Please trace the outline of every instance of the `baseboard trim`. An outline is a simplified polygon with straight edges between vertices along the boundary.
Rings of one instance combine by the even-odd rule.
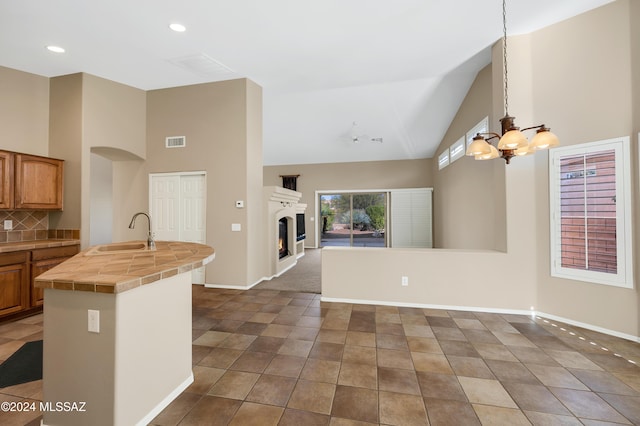
[[[189,376],[181,383],[170,393],[144,417],[140,421],[135,424],[137,425],[146,425],[150,422],[165,408],[186,389],[190,385],[194,382],[194,376],[192,371]]]
[[[258,281],[258,282],[253,284],[244,286],[236,285],[211,284],[207,283],[204,284],[205,288],[211,288],[226,289],[247,290],[251,289],[253,286],[262,281]]]
[[[140,421],[135,424],[137,425],[147,425],[165,408],[186,389],[194,382],[194,376],[192,371],[190,375],[169,394],[144,417]]]
[[[537,312],[537,316],[575,326],[620,338],[638,343],[640,343],[640,337],[597,326],[591,324],[585,323],[554,315],[541,312]]]
[[[242,290],[248,290],[259,284],[264,281],[269,281],[280,276],[295,266],[297,262],[291,265],[280,272],[278,274],[267,277],[263,277],[258,280],[252,284],[242,286],[240,285],[234,285],[214,284],[206,283],[203,285],[207,288],[233,289]]]
[[[387,301],[373,300],[351,299],[335,298],[321,297],[321,301],[326,302],[332,302],[358,304],[365,304],[391,306],[409,307],[425,309],[457,310],[462,311],[470,311],[492,313],[534,316],[536,313],[529,310],[521,310],[497,308],[477,307],[446,305],[427,304]]]

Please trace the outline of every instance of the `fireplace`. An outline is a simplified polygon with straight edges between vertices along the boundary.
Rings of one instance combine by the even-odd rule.
[[[304,254],[304,240],[300,239],[302,230],[298,224],[300,219],[296,214],[303,214],[307,205],[299,203],[302,193],[281,187],[271,186],[263,188],[263,194],[266,207],[264,223],[266,234],[266,246],[267,254],[266,259],[269,279],[280,275],[296,265],[298,258]]]
[[[288,228],[287,217],[279,218],[278,225],[278,246],[279,254],[278,252],[279,259],[283,259],[285,257],[289,255],[289,249]]]

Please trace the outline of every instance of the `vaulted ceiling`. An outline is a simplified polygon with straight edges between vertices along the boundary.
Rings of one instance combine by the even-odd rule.
[[[146,90],[247,77],[264,88],[264,165],[431,158],[478,71],[490,62],[490,46],[502,36],[502,0],[183,0],[120,0],[98,1],[76,0],[0,0],[0,65],[48,77],[83,72]],[[613,0],[509,0],[507,4],[508,30],[510,35],[530,32],[608,3]],[[186,31],[178,34],[167,27],[172,23],[184,24]],[[44,49],[49,44],[66,48],[62,55]]]

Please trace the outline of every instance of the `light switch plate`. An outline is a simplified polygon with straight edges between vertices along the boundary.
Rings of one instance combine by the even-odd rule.
[[[231,230],[235,232],[237,232],[241,231],[241,224],[237,223],[233,223],[231,226]]]
[[[235,204],[236,208],[243,208],[244,206],[244,201],[242,200],[237,200]]]
[[[13,221],[11,220],[4,220],[4,230],[12,230],[13,228]]]

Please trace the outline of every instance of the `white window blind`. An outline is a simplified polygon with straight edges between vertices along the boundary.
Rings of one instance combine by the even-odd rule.
[[[402,247],[423,247],[430,248],[433,246],[432,235],[432,188],[417,188],[413,189],[394,190],[390,192],[391,213],[390,217],[391,221],[391,247],[401,248]]]
[[[439,170],[440,170],[449,165],[449,150],[446,150],[439,155],[438,160],[438,164]]]
[[[632,287],[631,228],[629,154],[629,137],[553,149],[550,154],[551,234],[551,257],[552,276],[626,287]]]
[[[452,144],[449,149],[449,155],[450,163],[452,163],[458,159],[464,157],[465,153],[465,139],[466,138],[462,137]]]

